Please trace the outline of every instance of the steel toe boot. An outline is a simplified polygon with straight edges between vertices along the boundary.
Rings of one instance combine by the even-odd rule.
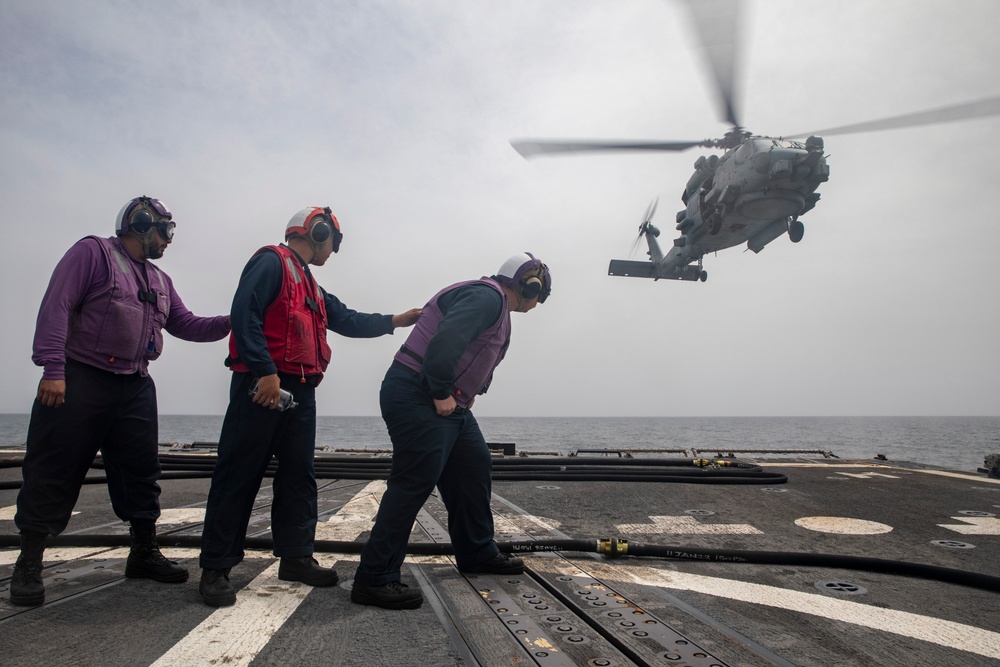
[[[498,553],[495,557],[488,561],[475,565],[459,568],[462,572],[471,573],[487,573],[505,575],[513,575],[522,574],[524,570],[524,565],[523,560],[506,553]]]
[[[420,607],[423,601],[423,597],[420,589],[410,589],[407,585],[397,581],[392,581],[380,586],[369,586],[361,584],[355,581],[351,593],[351,601],[357,604],[377,606],[387,609],[414,609]]]
[[[236,603],[236,593],[229,579],[230,569],[217,570],[203,569],[198,590],[206,605],[214,607],[230,606]]]
[[[186,581],[189,575],[187,570],[164,557],[161,553],[155,538],[155,527],[138,527],[132,526],[130,530],[132,541],[131,550],[126,563],[125,576],[131,578],[150,578],[160,582],[169,583],[178,583]]]
[[[297,581],[315,587],[326,587],[335,585],[338,581],[338,574],[331,568],[322,568],[315,559],[311,557],[292,558],[282,557],[279,564],[278,579],[285,581]]]
[[[21,551],[13,569],[10,587],[10,595],[9,600],[12,604],[20,606],[38,606],[44,602],[45,591],[41,576],[43,555],[47,534],[21,531]]]

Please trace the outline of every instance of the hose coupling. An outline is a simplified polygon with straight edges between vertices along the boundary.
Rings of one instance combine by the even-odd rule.
[[[617,558],[628,554],[628,540],[615,538],[601,539],[598,542],[598,552],[611,558]]]
[[[693,465],[697,467],[707,468],[708,467],[732,467],[733,463],[729,461],[721,460],[702,459],[693,459]]]

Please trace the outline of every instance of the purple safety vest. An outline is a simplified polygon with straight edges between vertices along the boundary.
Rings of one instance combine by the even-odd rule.
[[[453,396],[460,407],[467,408],[475,397],[486,392],[492,380],[493,372],[503,359],[509,344],[511,331],[510,310],[506,295],[498,283],[484,276],[482,279],[459,282],[441,290],[424,306],[422,314],[413,328],[402,348],[395,354],[395,360],[418,372],[422,371],[422,362],[429,343],[435,334],[444,316],[438,305],[439,298],[446,293],[467,285],[486,284],[501,294],[503,306],[497,322],[468,344],[454,370]]]
[[[109,278],[103,288],[87,293],[79,309],[70,315],[66,346],[66,357],[118,374],[145,373],[149,362],[159,357],[163,348],[162,330],[169,316],[171,304],[168,283],[160,269],[148,261],[144,262],[149,285],[141,276],[139,268],[117,238],[103,238],[92,236],[99,244],[106,263]],[[139,297],[140,290],[147,295],[143,301]]]

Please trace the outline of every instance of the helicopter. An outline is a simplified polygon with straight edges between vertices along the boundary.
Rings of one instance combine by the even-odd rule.
[[[610,260],[608,274],[614,276],[706,282],[708,275],[703,266],[704,255],[745,243],[755,254],[784,234],[794,243],[802,241],[806,227],[800,217],[814,208],[820,199],[819,186],[830,178],[823,136],[918,126],[1000,114],[1000,96],[952,106],[815,131],[784,136],[757,135],[745,129],[737,119],[734,90],[735,36],[740,7],[738,0],[686,0],[713,74],[720,98],[723,119],[731,128],[722,138],[685,141],[618,141],[510,139],[511,146],[526,159],[542,155],[599,152],[652,151],[680,152],[697,147],[724,150],[722,155],[699,156],[694,163],[694,171],[681,193],[683,208],[676,213],[676,237],[665,252],[659,245],[660,229],[651,223],[659,199],[647,206],[635,242],[646,239],[649,261]]]

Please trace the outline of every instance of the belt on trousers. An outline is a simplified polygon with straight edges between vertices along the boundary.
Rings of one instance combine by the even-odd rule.
[[[394,359],[391,364],[391,368],[405,371],[414,376],[419,376],[419,372]],[[466,412],[469,408],[464,408],[458,405],[453,413],[460,414]]]

